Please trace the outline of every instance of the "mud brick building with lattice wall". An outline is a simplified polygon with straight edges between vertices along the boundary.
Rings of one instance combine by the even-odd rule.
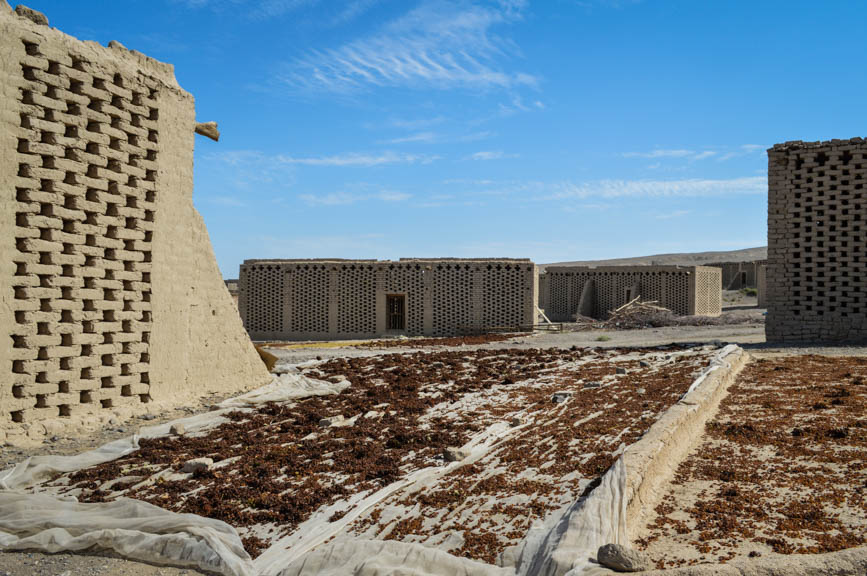
[[[199,395],[260,385],[269,379],[246,335],[220,275],[204,225],[192,202],[193,145],[195,122],[194,99],[177,85],[172,67],[111,42],[109,47],[78,40],[49,27],[43,16],[20,7],[14,12],[0,0],[0,205],[0,411],[0,441],[60,432],[66,425],[182,403]]]
[[[855,138],[820,142],[789,142],[776,145],[768,151],[768,238],[766,338],[770,341],[820,341],[867,342],[867,184],[867,140]]]
[[[390,334],[449,336],[493,328],[519,328],[534,324],[537,292],[535,264],[525,259],[402,259],[398,261],[355,260],[248,260],[241,265],[239,306],[244,323],[252,338],[258,340],[276,339],[295,340],[372,337]]]
[[[547,316],[554,322],[570,322],[577,314],[594,318],[604,318],[609,312],[638,297],[643,301],[653,301],[679,315],[697,315],[716,316],[721,313],[721,269],[709,267],[649,266],[618,266],[598,267],[548,266],[539,282],[545,293],[539,297]]]
[[[722,269],[722,290],[739,290],[745,288],[758,288],[758,273],[759,267],[766,264],[765,260],[757,261],[728,262],[720,263],[710,263],[705,265]]]

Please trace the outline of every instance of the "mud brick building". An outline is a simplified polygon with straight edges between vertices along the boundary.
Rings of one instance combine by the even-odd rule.
[[[492,328],[520,329],[534,324],[537,295],[535,264],[525,259],[402,259],[398,261],[355,260],[248,260],[241,265],[239,307],[245,326],[253,339],[305,340],[372,337],[390,334],[449,336]]]
[[[758,288],[758,273],[759,267],[766,264],[765,260],[759,261],[731,262],[705,264],[706,266],[718,268],[722,269],[722,290],[739,290],[745,288]]]
[[[867,140],[855,139],[819,142],[789,142],[776,145],[768,151],[768,224],[767,305],[766,336],[769,341],[790,341],[867,342],[867,195]]]
[[[236,279],[226,279],[224,282],[233,300],[237,306],[239,295],[239,281]]]
[[[57,433],[68,425],[184,402],[206,393],[231,391],[263,384],[269,378],[248,339],[218,270],[203,221],[192,205],[193,152],[195,121],[194,98],[177,85],[172,67],[113,43],[107,47],[80,41],[49,27],[43,15],[19,7],[15,13],[0,1],[0,305],[0,442]]]
[[[597,267],[548,266],[538,284],[545,287],[546,294],[540,297],[547,315],[553,322],[570,322],[577,314],[594,318],[605,318],[608,312],[640,296],[643,301],[655,301],[679,315],[699,315],[716,316],[721,313],[721,269],[708,267],[650,266],[619,266]]]

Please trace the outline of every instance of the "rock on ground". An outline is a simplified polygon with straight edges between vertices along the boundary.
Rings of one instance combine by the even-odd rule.
[[[647,556],[641,552],[618,544],[609,543],[600,547],[597,553],[597,561],[602,565],[619,572],[638,572],[648,570],[652,568],[652,564]]]

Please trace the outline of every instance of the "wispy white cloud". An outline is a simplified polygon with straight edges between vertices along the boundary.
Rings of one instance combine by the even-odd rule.
[[[742,177],[729,179],[691,179],[669,180],[604,180],[586,183],[562,183],[551,186],[551,193],[541,195],[540,199],[552,200],[597,197],[607,198],[664,197],[704,197],[734,195],[758,195],[767,193],[767,177]]]
[[[520,112],[528,112],[534,107],[541,109],[545,106],[539,101],[534,102],[532,106],[525,103],[519,95],[513,95],[511,98],[509,103],[500,103],[498,107],[498,112],[499,116],[508,117],[516,114]]]
[[[276,161],[283,164],[294,165],[341,167],[368,167],[391,164],[427,164],[442,158],[438,155],[418,154],[407,154],[388,151],[380,153],[351,153],[339,155],[312,157],[299,157],[280,155],[275,157]]]
[[[406,135],[380,141],[381,144],[393,145],[419,143],[428,143],[473,142],[489,139],[497,134],[491,131],[481,131],[457,135],[444,132],[436,132],[426,131],[411,133]]]
[[[667,220],[677,218],[688,215],[691,212],[688,210],[676,210],[671,212],[658,214],[654,215],[655,219],[662,220]]]
[[[743,144],[740,148],[746,152],[764,152],[768,148],[766,145],[754,144]]]
[[[423,142],[430,143],[435,141],[438,139],[438,135],[432,132],[419,132],[421,133],[410,134],[406,136],[394,138],[384,141],[386,144],[395,144],[410,143]]]
[[[463,135],[458,138],[459,141],[464,142],[470,142],[484,140],[492,137],[496,135],[496,133],[491,131],[480,131]]]
[[[655,149],[648,152],[628,152],[623,154],[624,157],[631,158],[643,158],[647,159],[660,158],[683,158],[692,156],[696,154],[695,151],[683,149]]]
[[[735,150],[731,150],[720,156],[717,160],[721,162],[729,160],[733,158],[754,154],[763,153],[767,148],[767,146],[755,144],[746,144],[740,146]]]
[[[388,124],[394,127],[409,130],[417,130],[427,128],[444,123],[447,119],[443,116],[439,115],[434,117],[409,119],[401,118],[393,118],[387,122]]]
[[[476,152],[467,157],[467,159],[474,160],[479,160],[484,161],[518,157],[516,154],[507,154],[501,150],[486,150]]]
[[[339,12],[333,21],[334,25],[344,24],[353,20],[361,16],[368,11],[381,2],[381,0],[352,0],[345,5]]]
[[[694,160],[701,160],[709,158],[715,156],[718,152],[711,150],[706,150],[696,154],[689,159]]]
[[[226,196],[223,195],[219,196],[206,197],[205,200],[208,203],[214,204],[222,206],[233,207],[245,207],[248,205],[239,198],[234,196]]]
[[[728,160],[736,157],[763,152],[766,147],[761,145],[753,144],[744,144],[733,149],[726,147],[719,147],[719,149],[707,149],[699,151],[688,149],[654,149],[650,151],[640,152],[626,152],[622,156],[628,158],[657,159],[682,159],[692,161],[697,161],[715,158],[720,162]],[[658,163],[652,167],[659,167]]]
[[[505,181],[481,180],[451,180],[444,182],[451,185],[453,190],[459,187],[464,195],[498,196],[519,201],[551,201],[596,199],[598,204],[598,199],[687,197],[707,197],[737,195],[761,195],[767,193],[767,176],[756,176],[725,179],[622,180],[610,179],[584,182],[566,181]]]
[[[626,7],[639,4],[643,0],[575,0],[575,4],[590,11],[594,8],[603,8],[622,9]]]
[[[205,8],[211,9],[216,11],[229,10],[235,11],[241,16],[257,19],[272,18],[281,16],[294,11],[316,5],[320,0],[189,0],[174,0],[177,2],[196,9]]]
[[[323,194],[305,194],[299,195],[299,199],[312,206],[334,206],[354,204],[360,202],[374,200],[386,202],[402,202],[409,199],[413,196],[407,193],[387,190],[383,190],[371,193],[358,193],[342,192]]]
[[[276,157],[252,150],[226,150],[226,151],[203,154],[201,160],[205,173],[220,183],[221,188],[229,190],[233,189],[251,193],[264,187],[286,189],[290,188],[295,183],[295,167],[278,161]]]
[[[493,32],[494,28],[518,21],[521,15],[522,2],[503,2],[493,5],[477,5],[440,0],[424,3],[386,25],[378,32],[334,48],[313,51],[293,61],[278,78],[282,83],[295,88],[343,93],[374,87],[403,87],[447,89],[462,87],[489,89],[537,85],[537,79],[529,73],[507,71],[502,62],[515,52],[514,44]]]

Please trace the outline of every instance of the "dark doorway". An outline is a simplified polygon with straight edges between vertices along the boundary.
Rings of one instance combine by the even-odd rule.
[[[747,285],[747,273],[745,272],[741,272],[741,281],[742,287],[746,287]]]
[[[386,330],[405,330],[405,309],[406,295],[386,295]]]

